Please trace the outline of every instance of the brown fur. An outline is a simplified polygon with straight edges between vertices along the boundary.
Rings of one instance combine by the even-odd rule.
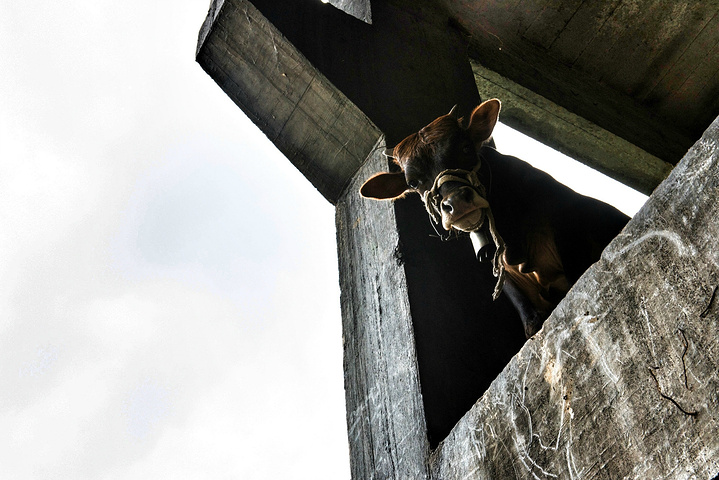
[[[393,154],[393,158],[398,165],[404,169],[409,159],[431,158],[439,141],[452,135],[459,130],[458,120],[447,114],[436,119],[418,132],[410,135],[394,147]]]

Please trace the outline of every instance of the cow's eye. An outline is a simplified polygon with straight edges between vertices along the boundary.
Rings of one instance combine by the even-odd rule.
[[[420,184],[419,180],[415,179],[412,179],[407,182],[409,187],[413,189],[418,189],[418,188]]]

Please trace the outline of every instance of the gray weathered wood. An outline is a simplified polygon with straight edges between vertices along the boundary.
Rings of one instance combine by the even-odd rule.
[[[650,154],[633,144],[621,138],[543,97],[483,66],[479,62],[471,61],[478,87],[486,99],[494,97],[501,99],[502,105],[501,121],[506,124],[607,175],[648,195],[664,180],[671,170],[672,165]]]
[[[323,0],[344,11],[348,14],[369,24],[372,24],[372,16],[370,0]]]
[[[428,478],[426,459],[429,452],[417,367],[405,272],[396,255],[399,240],[393,206],[387,202],[377,202],[361,198],[358,193],[361,182],[375,172],[387,168],[387,160],[376,150],[337,203],[336,216],[343,324],[346,403],[352,474],[355,479],[376,478]]]
[[[546,323],[542,331],[527,343],[431,458],[433,478],[450,479],[469,478],[650,478],[654,479],[713,478],[719,470],[719,322],[719,170],[719,122],[718,118],[620,235],[606,249],[600,261],[582,277]]]
[[[335,203],[340,193],[380,136],[380,132],[369,119],[330,82],[249,2],[244,0],[217,0],[212,3],[208,17],[200,33],[197,61],[230,97],[257,125],[330,202]]]

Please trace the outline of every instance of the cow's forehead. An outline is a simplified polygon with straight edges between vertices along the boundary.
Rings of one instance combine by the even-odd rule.
[[[418,170],[424,172],[429,172],[447,165],[453,163],[453,154],[455,150],[453,147],[459,140],[455,137],[440,140],[426,146],[426,148],[419,149],[404,158],[402,164],[403,170]]]
[[[403,171],[409,176],[427,174],[431,172],[435,167],[436,160],[430,151],[419,153],[406,158],[402,166]]]
[[[394,153],[396,161],[406,174],[411,175],[429,174],[448,163],[452,163],[452,156],[453,146],[463,138],[462,130],[456,119],[444,116],[437,119],[419,131],[407,137],[395,147]]]

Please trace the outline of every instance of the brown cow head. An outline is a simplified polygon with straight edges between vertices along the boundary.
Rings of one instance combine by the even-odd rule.
[[[363,197],[378,199],[393,199],[414,191],[421,196],[431,217],[446,230],[474,231],[483,225],[488,206],[485,189],[478,179],[480,164],[479,149],[491,136],[497,121],[501,104],[496,98],[484,102],[473,110],[467,127],[462,127],[462,119],[458,118],[454,108],[447,114],[436,119],[418,132],[407,137],[394,148],[392,157],[402,171],[396,173],[384,172],[376,174],[365,182],[359,191]]]

